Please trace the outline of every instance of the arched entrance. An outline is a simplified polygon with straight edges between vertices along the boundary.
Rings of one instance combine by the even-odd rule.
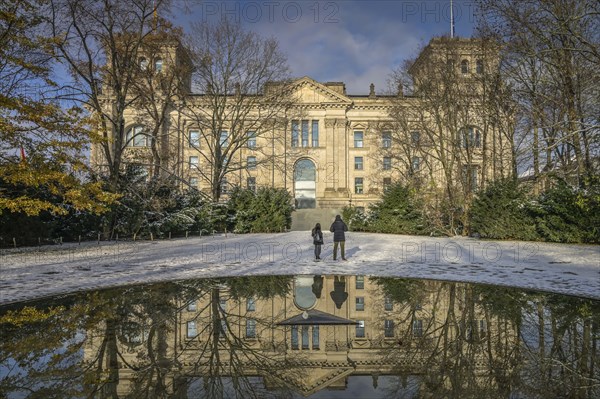
[[[299,209],[303,209],[316,208],[316,168],[314,163],[308,159],[301,159],[296,164],[294,170],[294,193],[296,208]]]

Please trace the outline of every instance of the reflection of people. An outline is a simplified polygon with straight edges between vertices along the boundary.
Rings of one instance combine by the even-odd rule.
[[[342,260],[346,260],[345,255],[345,232],[348,231],[347,225],[345,224],[340,215],[336,215],[335,220],[330,228],[330,232],[334,233],[333,261],[337,259],[337,249],[339,244],[341,251],[341,256]]]
[[[348,293],[345,292],[345,278],[341,277],[335,276],[334,283],[334,291],[330,292],[330,295],[335,304],[337,309],[341,309],[342,306],[348,297]]]
[[[319,275],[315,275],[313,278],[312,291],[315,295],[318,300],[319,298],[320,300],[323,287],[323,280],[324,280],[323,276]]]
[[[315,260],[320,260],[321,247],[323,243],[323,234],[321,230],[321,226],[320,223],[316,223],[315,227],[312,230],[313,243],[315,247],[314,252],[315,256]]]

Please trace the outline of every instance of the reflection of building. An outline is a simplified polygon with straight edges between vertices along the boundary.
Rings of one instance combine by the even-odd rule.
[[[403,148],[411,144],[398,141],[397,129],[407,130],[417,145],[420,139],[426,142],[425,134],[413,126],[400,126],[390,116],[394,107],[414,107],[419,104],[420,98],[399,93],[391,95],[376,94],[372,85],[368,95],[354,95],[347,93],[344,82],[318,82],[308,77],[295,80],[296,116],[282,115],[286,125],[267,131],[248,131],[248,139],[241,150],[225,162],[237,162],[241,167],[225,177],[223,188],[235,185],[252,188],[263,186],[285,187],[293,194],[298,208],[324,208],[339,209],[349,204],[364,206],[378,199],[386,186],[395,180],[419,173],[434,183],[443,186],[445,174],[440,171],[439,156],[428,150],[423,153]],[[202,107],[204,94],[191,94],[190,78],[186,76],[188,95],[168,112],[168,120],[161,128],[161,141],[157,143],[162,155],[165,169],[171,170],[192,186],[208,191],[209,185],[201,173],[213,169],[210,159],[204,157],[208,147],[216,145],[191,115],[201,111],[187,112]],[[448,136],[448,143],[464,150],[466,145],[474,148],[473,157],[456,156],[454,176],[468,175],[474,186],[483,177],[499,176],[510,172],[509,156],[504,137],[493,127],[484,128],[475,103],[470,105],[468,120],[462,128],[463,140]],[[431,78],[422,74],[427,65],[443,56],[447,58],[451,46],[454,66],[460,82],[472,82],[494,67],[481,53],[481,41],[473,39],[434,39],[421,54],[411,73],[423,81]],[[130,132],[127,153],[130,161],[148,162],[150,142],[146,137],[146,121],[140,110],[129,110],[125,122],[126,130]],[[172,51],[159,62],[163,74],[169,67],[169,59],[177,65],[184,53]],[[218,142],[232,146],[228,128],[224,127]],[[92,151],[92,163],[102,164],[102,154],[97,146]],[[492,159],[493,167],[481,167],[486,159]]]
[[[163,347],[164,363],[172,366],[167,373],[172,392],[177,390],[177,383],[184,386],[203,385],[205,390],[221,378],[236,381],[252,376],[257,377],[266,390],[278,390],[286,387],[303,395],[308,395],[324,389],[346,389],[350,377],[369,376],[375,388],[380,382],[380,377],[395,376],[396,389],[412,391],[415,397],[427,397],[428,393],[443,392],[445,384],[453,384],[452,390],[460,392],[462,383],[473,392],[495,391],[499,379],[512,371],[508,365],[518,339],[515,327],[508,321],[495,318],[483,310],[470,286],[452,283],[422,282],[388,279],[381,286],[365,276],[310,276],[295,278],[294,291],[284,297],[232,299],[230,290],[222,285],[199,291],[199,299],[183,299],[177,304],[176,323],[167,329]],[[120,331],[129,329],[130,333],[119,333],[121,352],[130,367],[148,360],[144,353],[149,339],[147,329],[124,326]],[[86,357],[96,356],[100,338],[89,340]],[[120,374],[123,381],[131,380],[136,374],[130,370]],[[118,389],[124,393],[131,388],[122,382]],[[139,325],[152,325],[153,321],[140,321]],[[494,364],[495,374],[490,373]]]

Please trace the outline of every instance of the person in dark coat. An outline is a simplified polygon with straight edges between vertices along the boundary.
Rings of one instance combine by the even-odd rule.
[[[346,282],[344,277],[335,276],[334,283],[334,291],[330,291],[330,295],[335,304],[337,309],[342,309],[343,303],[347,300],[348,296],[348,292],[345,292],[346,288]]]
[[[315,275],[313,278],[312,291],[317,299],[320,299],[321,297],[323,287],[324,277],[320,275]]]
[[[317,223],[313,229],[312,230],[313,243],[315,247],[314,254],[315,252],[315,260],[320,260],[321,247],[323,244],[323,234],[322,232],[320,223]]]
[[[346,260],[345,255],[345,232],[348,231],[347,225],[345,224],[340,215],[336,215],[335,220],[332,224],[330,228],[330,232],[334,233],[333,261],[337,259],[337,249],[339,244],[341,251],[341,256],[342,260]]]

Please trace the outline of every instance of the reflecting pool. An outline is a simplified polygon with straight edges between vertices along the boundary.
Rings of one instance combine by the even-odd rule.
[[[0,397],[23,398],[340,398],[600,398],[600,301],[486,285],[361,276],[265,276],[177,281],[85,292],[0,307]]]

